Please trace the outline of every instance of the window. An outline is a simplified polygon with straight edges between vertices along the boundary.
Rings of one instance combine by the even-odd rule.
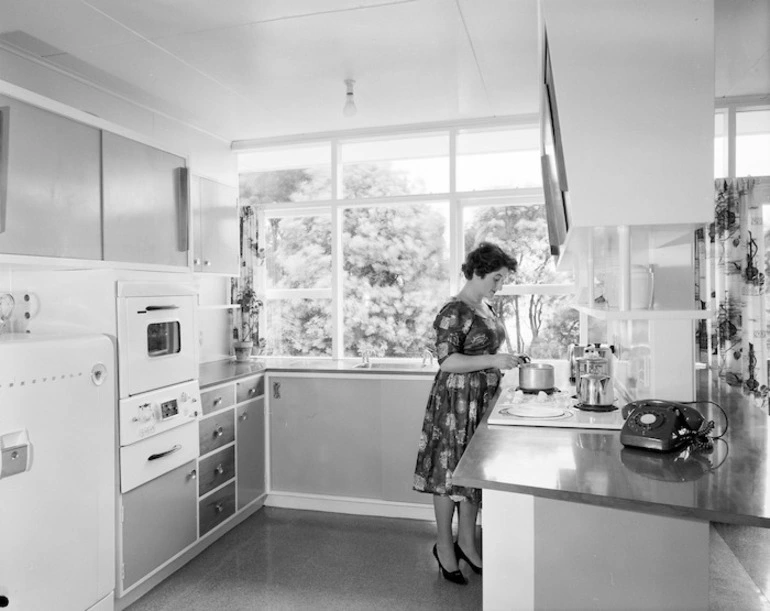
[[[331,260],[331,215],[317,209],[265,214],[263,283],[265,296],[265,324],[261,326],[266,353],[294,356],[330,356],[332,347],[331,290],[332,279]]]
[[[239,155],[240,195],[242,202],[252,204],[266,204],[331,199],[331,148],[329,143],[294,146],[255,151]]]
[[[714,167],[714,178],[723,178],[729,175],[727,162],[728,158],[727,121],[727,111],[717,111],[715,115]]]
[[[550,253],[540,175],[537,125],[501,125],[482,128],[457,128],[362,138],[341,138],[317,143],[265,148],[240,154],[241,202],[257,211],[259,256],[254,268],[254,284],[265,303],[260,319],[266,354],[277,356],[356,357],[366,349],[381,357],[418,357],[433,341],[432,323],[441,304],[463,285],[459,267],[467,251],[483,240],[496,242],[515,255],[521,266],[513,284],[505,287],[499,304],[515,347],[539,358],[566,358],[567,344],[577,341],[577,313],[566,306],[574,288],[568,275],[557,273]],[[458,152],[452,164],[450,150]]]
[[[539,141],[540,127],[532,128],[523,127],[518,129],[461,131],[457,137],[457,191],[474,191],[526,187],[539,187],[541,183],[540,145]]]
[[[445,133],[436,135],[422,135],[405,138],[388,138],[346,142],[341,145],[341,153],[343,184],[343,198],[348,199],[405,195],[419,195],[431,193],[445,193],[449,191],[449,136]]]
[[[770,176],[770,110],[736,111],[736,176]]]
[[[344,356],[355,356],[365,349],[373,349],[375,354],[385,357],[419,357],[429,339],[429,330],[441,304],[449,293],[448,261],[449,257],[448,231],[449,225],[449,202],[416,202],[393,205],[355,207],[344,210],[342,248],[343,256]]]

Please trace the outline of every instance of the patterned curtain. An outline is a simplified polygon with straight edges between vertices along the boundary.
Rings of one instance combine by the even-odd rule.
[[[254,206],[246,204],[241,206],[240,213],[240,277],[231,279],[231,303],[239,303],[244,292],[255,289],[255,274],[257,267],[264,261],[264,250],[259,248],[259,240],[256,210]],[[232,330],[233,338],[242,338],[244,331],[243,311],[235,309]],[[255,336],[251,338],[254,342],[254,349],[253,354],[260,354],[265,345],[265,339],[260,335],[258,322],[253,323]]]
[[[754,397],[757,404],[767,406],[768,394],[768,354],[765,303],[765,254],[762,209],[752,196],[755,183],[754,178],[718,179],[715,184],[715,222],[696,232],[696,247],[697,295],[703,307],[711,309],[716,315],[710,320],[701,321],[697,333],[697,341],[701,356],[723,381],[732,386],[739,386],[748,395]]]

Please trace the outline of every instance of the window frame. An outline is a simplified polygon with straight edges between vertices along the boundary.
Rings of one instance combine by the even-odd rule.
[[[488,206],[496,200],[504,200],[506,205],[545,205],[542,187],[509,188],[473,191],[456,191],[458,133],[474,129],[539,128],[539,119],[535,114],[522,117],[445,125],[440,128],[433,124],[408,128],[375,130],[358,130],[320,135],[313,139],[274,139],[234,143],[233,150],[246,153],[257,149],[289,144],[300,145],[323,139],[331,143],[331,199],[327,200],[259,204],[255,206],[259,236],[266,235],[267,219],[285,216],[309,216],[315,214],[331,214],[332,239],[331,289],[267,289],[264,271],[259,267],[255,268],[255,289],[266,299],[297,298],[332,299],[332,353],[330,357],[314,357],[321,359],[344,359],[343,297],[342,276],[342,217],[345,209],[382,205],[395,206],[404,203],[439,201],[449,203],[449,295],[456,294],[461,287],[461,275],[451,270],[459,270],[464,258],[463,209],[472,206]],[[350,199],[342,199],[342,179],[341,146],[346,142],[365,139],[409,137],[423,133],[432,134],[446,130],[449,138],[449,192]],[[511,283],[503,286],[500,295],[562,295],[575,293],[575,283],[520,285]],[[259,315],[262,328],[266,325],[266,313],[264,307]]]
[[[715,103],[715,116],[721,114],[725,115],[725,133],[727,174],[722,178],[736,178],[737,152],[736,116],[738,112],[762,110],[770,110],[770,105],[766,95],[757,95],[753,96],[742,96],[717,99]]]

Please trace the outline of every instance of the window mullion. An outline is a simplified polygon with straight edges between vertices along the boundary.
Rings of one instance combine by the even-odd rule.
[[[331,214],[331,261],[332,265],[331,274],[332,296],[331,312],[332,342],[332,358],[337,359],[342,357],[344,353],[343,287],[342,264],[343,259],[342,252],[342,209],[338,204],[342,191],[342,176],[341,149],[339,145],[339,140],[335,139],[331,143],[331,161],[332,183],[331,195],[332,199]]]

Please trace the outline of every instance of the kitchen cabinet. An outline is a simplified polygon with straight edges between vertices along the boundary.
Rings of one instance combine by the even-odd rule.
[[[125,591],[144,577],[196,541],[198,532],[197,499],[197,462],[193,460],[122,495],[121,527],[121,538],[123,565],[120,570],[119,594]]]
[[[237,189],[200,176],[193,176],[191,180],[193,217],[193,269],[197,272],[215,273],[233,275],[239,275],[239,237]]]
[[[237,507],[239,511],[254,501],[266,491],[265,411],[264,406],[264,396],[259,396],[255,399],[249,399],[236,407],[237,485]],[[256,385],[263,387],[264,376],[259,376],[259,381],[255,380],[237,382],[240,387],[256,390]]]
[[[364,498],[385,501],[429,503],[430,497],[411,490],[421,424],[432,381],[430,377],[398,377],[356,375],[343,381],[335,377],[270,375],[268,382],[271,482],[271,491]]]
[[[184,158],[109,132],[103,131],[102,136],[103,223],[104,260],[111,261],[183,267],[188,266],[189,240],[189,179]]]
[[[644,3],[619,3],[612,0],[588,0],[577,4],[568,0],[543,0],[540,4],[552,75],[551,95],[555,97],[568,186],[568,213],[570,228],[604,226],[708,223],[713,220],[714,8],[711,2],[651,0]]]
[[[216,385],[201,392],[202,415],[199,421],[199,534],[202,536],[258,499],[265,491],[265,424],[264,401],[264,374]]]
[[[98,260],[102,257],[101,234],[100,130],[4,96],[0,96],[0,253]]]

